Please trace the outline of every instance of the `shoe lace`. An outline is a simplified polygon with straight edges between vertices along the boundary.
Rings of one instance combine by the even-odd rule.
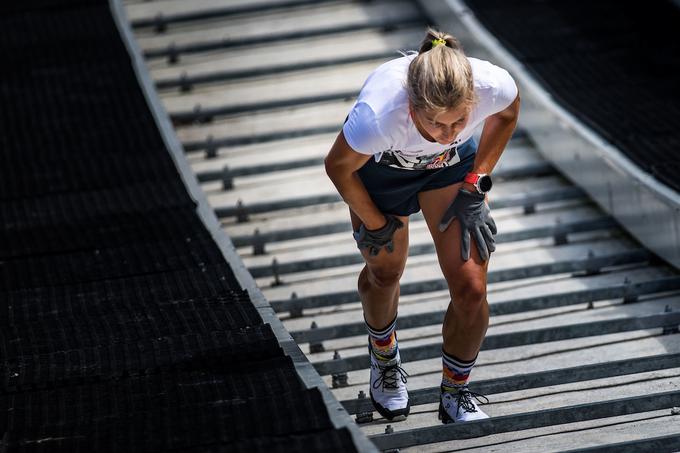
[[[466,387],[464,387],[458,391],[457,402],[459,412],[461,408],[466,412],[477,412],[477,409],[475,405],[472,400],[472,396],[481,404],[488,404],[489,402],[488,398],[481,394],[471,391]]]
[[[383,366],[378,365],[380,372],[379,376],[373,384],[373,388],[377,389],[382,386],[382,388],[397,389],[399,380],[403,383],[407,383],[407,377],[410,375],[401,367],[399,363],[395,363],[395,364]]]

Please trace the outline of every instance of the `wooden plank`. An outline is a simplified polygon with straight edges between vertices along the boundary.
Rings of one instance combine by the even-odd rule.
[[[627,277],[625,282],[608,283],[586,289],[571,291],[561,287],[556,291],[546,294],[540,294],[527,298],[514,298],[500,303],[489,298],[489,308],[491,316],[511,314],[521,314],[532,319],[542,318],[546,315],[536,313],[542,308],[547,309],[565,307],[572,307],[572,311],[586,308],[589,304],[599,301],[618,299],[622,300],[633,295],[637,297],[645,297],[651,294],[673,291],[680,294],[680,277],[667,277],[665,278],[648,280],[632,283]],[[317,344],[325,340],[328,347],[335,349],[335,343],[330,340],[355,336],[366,337],[366,324],[362,321],[346,323],[333,323],[325,327],[315,322],[311,328],[291,331],[291,335],[298,344],[305,343]],[[401,313],[398,319],[399,332],[403,332],[399,339],[404,340],[403,330],[439,325],[443,323],[446,312],[443,308],[409,315]],[[503,324],[517,324],[509,320]],[[634,303],[628,299],[627,303]],[[499,326],[495,321],[494,325]]]
[[[178,138],[182,141],[204,141],[210,136],[224,138],[238,137],[248,135],[268,134],[287,131],[298,128],[304,124],[304,128],[323,127],[335,127],[339,134],[344,120],[354,103],[354,99],[347,99],[338,101],[307,105],[291,108],[251,113],[243,115],[232,116],[211,123],[185,126],[177,129]],[[251,160],[251,166],[258,161]]]
[[[598,443],[591,447],[587,447],[582,449],[569,450],[569,453],[574,453],[578,452],[585,453],[616,453],[627,452],[650,451],[660,452],[663,451],[680,451],[680,432],[675,432],[672,434],[660,435],[657,431],[652,434],[648,434],[644,437],[634,438],[628,441],[620,442],[620,437],[609,437],[613,443],[604,444]],[[672,415],[676,415],[676,411],[672,411]]]
[[[350,24],[354,25],[370,23],[375,17],[384,20],[401,20],[420,16],[412,2],[404,1],[387,2],[383,0],[366,4],[360,4],[353,2],[340,2],[328,5],[309,6],[297,9],[296,14],[291,14],[291,10],[265,12],[215,20],[173,25],[171,33],[158,35],[151,30],[138,30],[135,35],[142,50],[167,48],[171,43],[178,45],[200,42],[255,38],[262,36],[264,29],[271,42],[275,41],[278,34],[314,29],[325,29],[336,26]],[[304,15],[304,21],[299,20]]]
[[[568,423],[552,426],[511,432],[471,439],[458,439],[454,441],[401,449],[402,452],[423,452],[464,451],[474,453],[485,453],[489,451],[519,451],[529,453],[543,453],[547,451],[563,451],[574,448],[582,448],[601,445],[608,442],[643,440],[658,436],[669,435],[677,435],[678,430],[668,409],[659,410],[574,423]],[[621,453],[627,450],[616,449],[611,452]],[[650,451],[636,449],[630,452]],[[658,452],[675,450],[659,449]]]
[[[488,334],[482,345],[482,350],[514,347],[547,342],[552,342],[620,332],[632,332],[638,330],[665,329],[676,329],[680,322],[680,314],[676,312],[657,312],[638,316],[616,316],[609,319],[585,322],[540,328]],[[360,370],[369,363],[368,352],[355,354],[351,356],[313,362],[316,370],[323,375],[342,373],[351,370]],[[400,347],[401,358],[405,362],[423,360],[431,358],[441,357],[441,339],[434,341],[428,338],[421,341],[416,341],[409,343],[408,347]]]
[[[226,165],[237,171],[243,168],[260,168],[262,162],[273,164],[284,164],[300,160],[317,158],[322,159],[326,156],[337,134],[327,134],[322,136],[315,136],[281,140],[273,143],[249,145],[235,149],[224,148],[219,150],[218,154],[215,158],[207,159],[199,153],[191,153],[187,155],[193,170],[198,175],[221,170]],[[540,158],[534,149],[519,140],[514,140],[506,149],[494,170],[496,185],[504,183],[498,176],[505,172],[512,172],[528,167],[541,165],[544,161]],[[252,121],[260,116],[243,115]],[[188,126],[178,128],[178,134],[182,133]],[[225,127],[228,127],[228,120],[224,120]],[[507,179],[518,179],[521,177],[512,177]]]
[[[222,8],[226,7],[235,8],[250,6],[273,5],[286,3],[289,0],[230,0],[226,2],[223,0],[192,0],[190,3],[185,0],[156,0],[152,1],[144,0],[136,2],[126,2],[126,8],[129,20],[133,22],[136,20],[155,17],[159,14],[166,16],[178,14]]]
[[[214,170],[230,164],[233,160],[235,166],[253,165],[252,157],[264,153],[268,159],[277,156],[283,161],[298,158],[297,152],[300,150],[299,158],[325,155],[338,134],[332,133],[300,137],[283,139],[265,143],[260,143],[218,148],[216,157],[207,159],[204,153],[187,153],[187,160],[196,172]]]
[[[227,49],[206,53],[182,55],[177,63],[169,64],[167,59],[157,59],[149,61],[151,75],[157,81],[179,78],[184,72],[189,76],[200,76],[220,71],[231,72],[255,70],[284,66],[293,63],[303,64],[326,59],[338,59],[386,52],[398,57],[397,49],[408,50],[416,48],[423,36],[423,27],[413,27],[402,30],[386,31],[369,30],[318,37],[310,40],[283,42],[273,42],[266,46],[257,46],[245,52],[241,49]]]
[[[536,297],[549,297],[571,291],[602,288],[623,283],[627,278],[632,284],[672,276],[666,267],[642,265],[638,267],[621,269],[593,276],[573,276],[555,275],[540,279],[494,283],[487,286],[489,304],[501,304],[515,300]],[[362,320],[360,306],[356,303],[354,309],[346,304],[342,310],[306,310],[303,317],[284,319],[284,325],[289,332],[299,331],[309,329],[311,322],[316,322],[319,328],[330,328]],[[448,291],[441,291],[428,294],[418,294],[400,297],[399,310],[399,318],[446,310],[450,301]],[[506,314],[494,316],[494,323],[512,323],[521,322],[528,318],[528,314]],[[327,350],[344,349],[358,344],[347,339],[326,340]],[[425,330],[417,329],[413,334],[400,322],[398,326],[401,340],[425,334]],[[531,318],[543,316],[549,319],[556,313],[562,313],[565,309],[546,308],[538,311]],[[566,310],[587,309],[587,303],[566,308]],[[593,307],[598,307],[605,303],[596,301]],[[359,336],[364,339],[366,334],[364,330]],[[611,303],[620,303],[619,299]]]
[[[391,434],[375,435],[370,438],[381,450],[398,448],[455,439],[477,437],[502,432],[514,431],[524,429],[548,426],[557,424],[582,421],[656,410],[673,406],[680,403],[680,390],[654,393],[645,392],[636,396],[622,398],[594,403],[586,403],[577,405],[504,416],[460,424],[433,426],[416,430],[409,430]]]
[[[521,269],[525,267],[524,263],[531,263],[536,266],[550,263],[580,260],[586,259],[589,250],[597,256],[601,256],[629,251],[631,247],[631,243],[621,240],[604,240],[599,238],[589,242],[568,245],[546,249],[529,249],[519,253],[506,254],[502,253],[502,243],[489,265],[489,273],[500,272],[510,269]],[[288,299],[291,292],[296,292],[301,297],[329,294],[329,287],[339,292],[337,288],[355,288],[357,274],[353,272],[345,277],[321,279],[314,281],[297,282],[272,288],[262,287],[264,294],[271,302]],[[407,265],[401,280],[401,285],[418,282],[429,281],[435,278],[442,278],[436,258],[434,256],[418,264],[414,259]],[[359,264],[356,268],[361,269]]]
[[[594,336],[548,343],[542,343],[509,348],[486,350],[481,351],[471,376],[470,385],[474,387],[475,382],[481,380],[500,379],[516,372],[516,364],[521,363],[523,372],[530,373],[563,367],[567,364],[575,366],[579,364],[586,365],[601,363],[611,360],[623,360],[651,355],[680,352],[680,335],[661,335],[657,329]],[[406,369],[409,373],[408,388],[415,391],[436,386],[441,382],[442,365],[440,356],[409,363]],[[359,391],[368,392],[369,369],[348,372],[348,387],[334,388],[333,392],[339,400],[356,399]],[[331,376],[324,376],[326,383],[331,386]],[[339,353],[344,354],[345,350],[341,349]]]
[[[199,86],[187,93],[177,94],[173,92],[163,98],[163,102],[167,110],[171,113],[179,111],[192,110],[194,106],[200,104],[202,108],[207,108],[253,104],[266,101],[270,102],[303,97],[327,95],[334,93],[357,93],[370,73],[386,60],[373,61],[348,64],[340,72],[336,67],[305,70],[292,73],[276,75],[268,77],[259,77],[253,80],[233,81],[226,86],[220,85]]]
[[[536,411],[544,411],[568,406],[601,402],[650,393],[674,391],[674,380],[680,377],[680,368],[675,368],[642,372],[638,376],[624,375],[535,388],[526,390],[519,389],[505,393],[489,394],[490,403],[480,406],[488,416],[499,418]],[[406,420],[392,425],[397,432],[426,428],[442,424],[437,418],[438,401],[413,407],[414,413]],[[363,431],[368,435],[378,435],[383,433],[385,420],[375,413],[373,422],[361,425]],[[666,413],[670,416],[670,409]]]
[[[260,184],[272,176],[268,174],[260,178],[256,177],[249,178],[249,186],[241,188],[235,183],[236,190],[228,191],[221,191],[221,183],[208,183],[203,185],[209,200],[213,206],[235,206],[238,200],[242,200],[246,206],[252,203],[272,202],[312,195],[336,195],[337,191],[325,172],[320,167],[310,173],[306,172],[286,178],[275,179],[266,185]],[[495,188],[491,204],[501,199],[519,196],[524,193],[536,194],[543,191],[547,192],[569,187],[565,180],[558,176],[547,176],[545,177],[510,181]],[[314,190],[310,190],[313,186]]]
[[[549,212],[539,212],[526,216],[500,217],[496,222],[498,227],[499,235],[511,236],[530,229],[555,225],[563,219],[568,217],[571,223],[601,219],[603,215],[591,206],[585,205],[571,208],[570,210],[557,210]],[[299,246],[311,243],[306,240],[296,240],[284,241],[268,244],[265,255],[253,256],[244,256],[244,263],[251,269],[263,266],[270,266],[273,257],[281,264],[293,264],[301,262],[303,257],[299,254]],[[321,259],[325,258],[334,259],[348,255],[354,256],[359,254],[355,244],[347,234],[351,230],[348,223],[348,228],[340,233],[328,234],[310,238],[308,239],[328,243],[327,250],[316,247],[303,258],[310,259]],[[409,245],[410,249],[417,247],[434,246],[423,217],[410,220],[409,225]],[[344,222],[349,222],[348,216],[346,212]],[[335,243],[341,241],[343,246]]]
[[[597,302],[593,309],[588,309],[586,303],[579,306],[551,308],[513,315],[493,315],[490,320],[490,324],[487,335],[503,335],[515,332],[522,332],[569,325],[586,324],[592,321],[606,321],[634,316],[643,316],[647,313],[663,313],[667,304],[676,310],[680,310],[678,303],[680,299],[676,292],[674,296],[657,295],[649,296],[642,302],[634,304],[622,304],[620,299]],[[309,359],[316,363],[332,360],[334,350],[342,351],[342,358],[349,359],[366,354],[366,334],[354,337],[325,341],[326,351],[314,354],[308,354]],[[399,329],[400,348],[406,348],[426,346],[441,342],[441,324],[408,329]],[[415,370],[420,371],[419,362],[428,360],[425,358],[415,358],[406,363],[414,363]],[[485,351],[496,344],[495,340]],[[405,368],[409,370],[411,364]],[[507,344],[506,347],[514,347]]]
[[[586,387],[587,381],[596,381],[601,384],[603,380],[612,379],[607,381],[606,385],[616,384],[613,377],[624,383],[679,375],[680,353],[670,353],[638,357],[617,361],[611,361],[588,365],[581,364],[531,373],[511,373],[504,377],[487,380],[475,380],[472,389],[476,392],[487,396],[498,395],[498,398],[491,397],[489,407],[502,403],[525,404],[535,395],[552,396],[557,393],[568,392]],[[409,390],[409,399],[412,407],[439,402],[441,391],[439,384],[426,388]],[[342,401],[343,406],[351,415],[375,410],[370,398],[355,398]],[[642,377],[643,372],[651,375],[646,379]],[[567,386],[581,382],[582,386]],[[555,392],[556,386],[562,386],[559,392]]]

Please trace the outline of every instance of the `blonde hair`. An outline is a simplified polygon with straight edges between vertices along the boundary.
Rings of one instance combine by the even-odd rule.
[[[472,105],[478,101],[475,93],[471,66],[458,40],[451,35],[428,28],[427,34],[421,44],[419,52],[409,65],[406,86],[412,108],[430,112],[438,113],[457,108],[463,105]]]

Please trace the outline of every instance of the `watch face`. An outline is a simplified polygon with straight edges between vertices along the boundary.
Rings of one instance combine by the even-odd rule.
[[[492,187],[492,181],[490,176],[487,175],[481,176],[478,182],[480,191],[484,193],[488,192]]]

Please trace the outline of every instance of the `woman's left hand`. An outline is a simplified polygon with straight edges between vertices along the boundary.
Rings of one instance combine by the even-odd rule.
[[[489,207],[485,202],[485,195],[461,189],[452,203],[443,215],[438,228],[442,233],[447,229],[453,220],[458,219],[460,223],[461,233],[461,258],[466,262],[470,257],[470,233],[474,237],[481,259],[487,261],[491,253],[495,251],[495,240],[493,235],[497,234],[497,228],[494,220],[491,216]]]

